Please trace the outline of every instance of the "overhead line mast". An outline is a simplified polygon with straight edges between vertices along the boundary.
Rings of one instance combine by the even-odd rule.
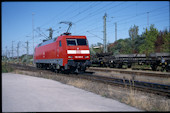
[[[49,35],[48,39],[52,39],[53,31],[54,31],[51,27],[48,29],[46,30],[49,31]]]
[[[33,53],[34,51],[34,17],[33,19],[34,13],[32,13],[32,31],[33,43]]]
[[[28,42],[24,42],[28,45],[25,47],[27,52],[26,55],[26,63],[28,66],[28,59],[29,49],[29,45],[28,47],[29,42],[27,41]]]
[[[106,20],[107,14],[105,13],[104,17],[103,15],[104,23],[104,28],[103,26],[104,29],[103,34],[103,38],[104,46],[103,53],[107,53],[107,45],[106,41],[107,43],[106,36]]]
[[[147,12],[147,20],[148,30],[149,28],[149,12]]]
[[[117,23],[115,21],[115,41],[117,41]]]

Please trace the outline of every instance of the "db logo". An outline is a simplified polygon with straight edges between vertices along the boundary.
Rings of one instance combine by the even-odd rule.
[[[81,54],[81,50],[77,50],[76,52],[77,54]]]

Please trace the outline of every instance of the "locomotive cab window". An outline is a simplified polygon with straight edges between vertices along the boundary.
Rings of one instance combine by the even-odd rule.
[[[67,45],[69,46],[73,46],[78,45],[76,43],[76,39],[67,39]]]
[[[82,46],[83,45],[87,45],[87,40],[85,39],[67,39],[67,44],[68,46],[72,46],[81,45]]]
[[[77,44],[80,45],[87,45],[87,43],[86,39],[77,39]]]

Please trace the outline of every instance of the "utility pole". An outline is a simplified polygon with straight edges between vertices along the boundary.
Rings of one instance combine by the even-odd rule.
[[[17,47],[17,61],[19,64],[19,43],[21,42],[18,42]]]
[[[29,52],[28,54],[29,50],[28,48],[30,48],[28,46],[29,42],[27,41],[28,42],[24,42],[27,44],[26,49],[27,52],[26,57],[26,64],[28,64],[28,56]]]
[[[169,13],[169,34],[170,32],[170,11]],[[169,3],[169,12],[170,10],[170,1]]]
[[[115,41],[117,41],[117,23],[115,21]]]
[[[7,45],[6,47],[6,58],[7,56]]]
[[[8,52],[9,62],[10,60],[10,51],[8,51]]]
[[[149,12],[147,12],[147,19],[148,31],[149,29]]]
[[[106,53],[107,51],[107,46],[106,41],[107,43],[106,36],[106,20],[107,14],[105,12],[105,15],[103,17],[104,21],[104,25],[103,38],[104,38],[103,41],[104,45],[104,49],[103,52]]]
[[[8,59],[7,55],[8,57],[8,55],[7,51],[8,53],[7,49],[7,45],[6,47],[6,62]]]
[[[34,17],[33,19],[34,13],[32,13],[32,31],[33,43],[33,52],[34,50]]]
[[[13,42],[15,41],[12,41],[12,61],[13,59]]]

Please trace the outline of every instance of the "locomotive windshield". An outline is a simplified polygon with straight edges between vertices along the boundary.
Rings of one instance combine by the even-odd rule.
[[[77,44],[80,45],[87,45],[86,39],[77,39]]]
[[[85,39],[67,39],[67,45],[70,46],[83,45],[87,45],[87,40]]]
[[[74,39],[67,39],[67,45],[70,46],[75,46],[76,44],[76,40]]]

